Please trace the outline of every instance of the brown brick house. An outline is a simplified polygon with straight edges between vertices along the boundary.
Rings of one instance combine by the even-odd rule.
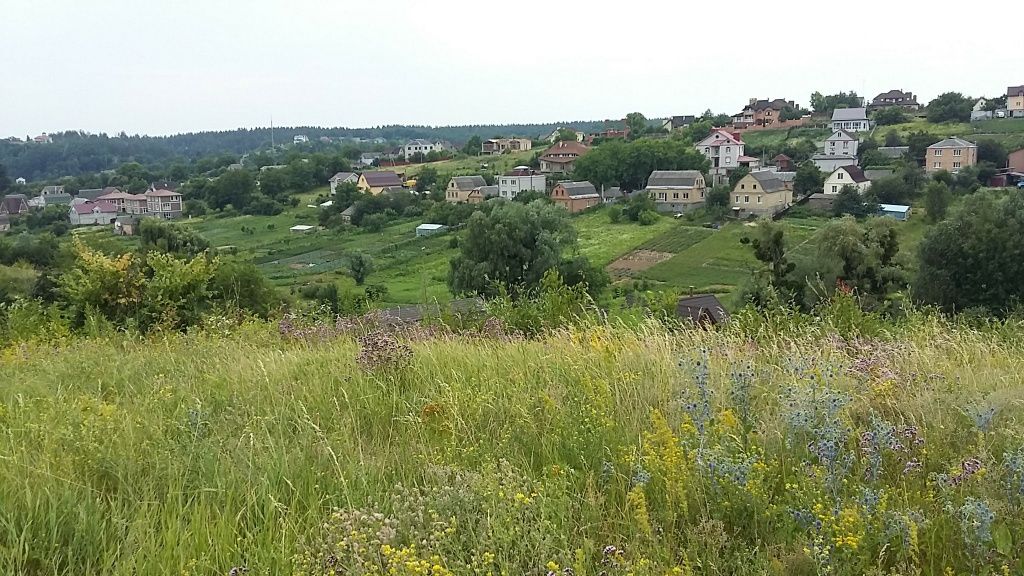
[[[952,137],[933,144],[927,148],[925,160],[925,170],[929,173],[941,171],[956,172],[963,168],[974,166],[977,162],[977,154],[978,148],[976,144],[956,137]]]
[[[602,203],[601,195],[597,191],[593,184],[589,182],[577,182],[566,181],[557,183],[551,193],[551,198],[553,202],[564,207],[571,213],[576,213],[596,205]]]
[[[581,143],[569,141],[560,141],[548,148],[540,158],[540,164],[541,172],[546,174],[553,173],[570,173],[573,171],[576,159],[588,152],[590,148]]]

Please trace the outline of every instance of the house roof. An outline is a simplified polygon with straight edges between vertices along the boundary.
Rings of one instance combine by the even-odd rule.
[[[702,177],[701,172],[696,170],[683,170],[679,171],[653,171],[648,179],[647,187],[691,187],[695,186],[697,180]]]
[[[758,171],[756,172],[752,172],[748,175],[752,177],[761,185],[763,192],[770,193],[785,190],[785,186],[782,180],[778,178],[774,172],[770,171]]]
[[[596,189],[593,184],[587,181],[576,182],[568,181],[560,182],[557,184],[562,187],[570,197],[579,198],[577,197],[594,196],[598,195]]]
[[[151,183],[150,190],[162,190],[177,191],[181,184],[175,182],[165,181],[158,181]]]
[[[858,140],[856,138],[844,130],[840,129],[833,132],[825,141],[849,141]]]
[[[100,196],[104,194],[104,189],[80,189],[75,197],[89,200],[93,200]]]
[[[893,147],[878,147],[877,149],[880,153],[889,158],[898,158],[903,156],[909,153],[909,146],[895,146]]]
[[[848,121],[867,120],[866,109],[861,107],[862,108],[838,108],[833,111],[832,121]]]
[[[112,192],[106,193],[94,199],[95,200],[104,200],[135,199],[136,195],[126,193],[119,190],[115,188]]]
[[[687,318],[696,324],[704,320],[706,314],[710,319],[713,324],[723,323],[729,319],[729,314],[725,310],[720,301],[714,295],[707,294],[681,298],[677,301],[676,311],[677,315],[681,318]]]
[[[796,172],[782,171],[774,171],[773,173],[777,179],[783,182],[792,182],[795,178]]]
[[[850,177],[853,182],[858,183],[868,182],[870,180],[865,175],[863,169],[858,166],[852,165],[838,167],[836,171],[845,171]]]
[[[505,173],[504,176],[527,176],[538,175],[534,170],[528,167],[524,166],[518,166],[513,169]]]
[[[1007,89],[1006,96],[1011,97],[1018,96],[1024,94],[1024,84],[1019,86],[1009,86]]]
[[[351,172],[337,172],[329,181],[339,182],[343,182],[351,178],[356,177],[356,174]]]
[[[560,141],[546,150],[541,159],[550,162],[563,162],[570,161],[557,156],[561,155],[584,155],[590,148],[576,141]]]
[[[455,186],[455,188],[461,191],[471,191],[482,186],[486,186],[487,184],[485,179],[479,175],[475,175],[471,176],[454,176],[451,181]]]
[[[884,212],[891,212],[906,213],[910,211],[911,207],[906,205],[886,204],[879,204],[880,210]]]
[[[916,97],[911,93],[896,89],[895,89],[882,93],[881,93],[874,98],[874,102],[878,102],[888,100],[893,100],[904,99],[912,102],[916,102]]]
[[[23,194],[9,194],[4,197],[2,203],[3,211],[12,214],[19,214],[23,211],[27,211],[27,197]]]
[[[624,195],[620,187],[611,187],[602,191],[602,196],[606,199],[620,198]]]
[[[965,148],[976,147],[976,144],[957,137],[951,137],[931,145],[927,149],[948,148]]]
[[[417,226],[417,230],[439,230],[447,228],[447,226],[442,224],[428,223],[423,223]]]
[[[341,215],[346,216],[352,216],[355,212],[356,208],[355,204],[351,205],[341,212]]]
[[[851,155],[847,155],[837,154],[833,155],[820,153],[812,155],[812,161],[823,160],[851,160],[856,161],[856,157]]]
[[[697,144],[697,146],[701,146],[720,145],[724,143],[729,143],[738,145],[743,143],[741,137],[738,133],[731,133],[723,129],[714,129],[707,137]]]
[[[485,185],[473,189],[473,192],[479,193],[483,198],[487,198],[496,197],[499,195],[499,187],[495,185]]]
[[[165,189],[157,189],[155,190],[151,190],[146,192],[143,196],[152,197],[179,197],[182,195],[180,193]]]
[[[779,153],[776,157],[773,158],[774,163],[775,162],[792,161],[792,158],[784,154]]]
[[[45,200],[46,204],[60,205],[65,204],[72,204],[73,198],[70,194],[62,193],[52,193],[45,196]]]
[[[398,193],[408,191],[404,187],[400,186],[387,186],[382,189],[382,194],[387,194]]]
[[[362,177],[370,187],[402,186],[402,181],[394,171],[368,171],[362,173]]]
[[[870,181],[874,181],[891,176],[895,173],[893,169],[869,169],[863,171],[866,178]]]
[[[750,104],[744,109],[749,108],[758,111],[770,108],[774,110],[781,110],[787,107],[795,107],[794,103],[779,98],[772,100],[757,100],[752,104]]]
[[[100,213],[117,213],[118,209],[115,205],[109,202],[88,202],[76,205],[73,205],[72,208],[77,214],[81,215],[90,214],[97,210]]]
[[[62,193],[64,192],[64,186],[58,185],[53,185],[49,186],[42,187],[41,194],[44,195],[48,195]]]
[[[419,146],[432,146],[436,143],[423,139],[412,139],[406,143],[406,146],[414,145]]]

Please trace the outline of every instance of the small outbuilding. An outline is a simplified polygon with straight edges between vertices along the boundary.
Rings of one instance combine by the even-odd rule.
[[[716,296],[709,294],[692,296],[680,298],[677,303],[677,316],[684,321],[688,319],[696,326],[707,327],[723,324],[729,320],[729,315]]]
[[[299,234],[303,234],[310,233],[316,230],[316,226],[306,225],[296,225],[289,228],[290,232]]]
[[[911,212],[911,207],[906,205],[884,204],[879,204],[879,214],[883,216],[888,216],[900,221],[904,221],[908,220]]]
[[[416,237],[424,237],[442,233],[448,230],[447,226],[440,224],[434,224],[424,223],[416,227]]]

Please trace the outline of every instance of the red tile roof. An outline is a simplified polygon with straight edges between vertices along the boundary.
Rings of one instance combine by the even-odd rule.
[[[94,211],[98,209],[99,213],[117,213],[118,209],[115,205],[109,202],[87,202],[71,206],[77,214],[84,215],[93,213]]]

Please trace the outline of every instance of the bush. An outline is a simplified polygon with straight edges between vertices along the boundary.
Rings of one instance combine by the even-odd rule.
[[[658,222],[660,215],[655,211],[649,210],[645,210],[640,213],[637,220],[640,225],[645,226],[652,225]]]

